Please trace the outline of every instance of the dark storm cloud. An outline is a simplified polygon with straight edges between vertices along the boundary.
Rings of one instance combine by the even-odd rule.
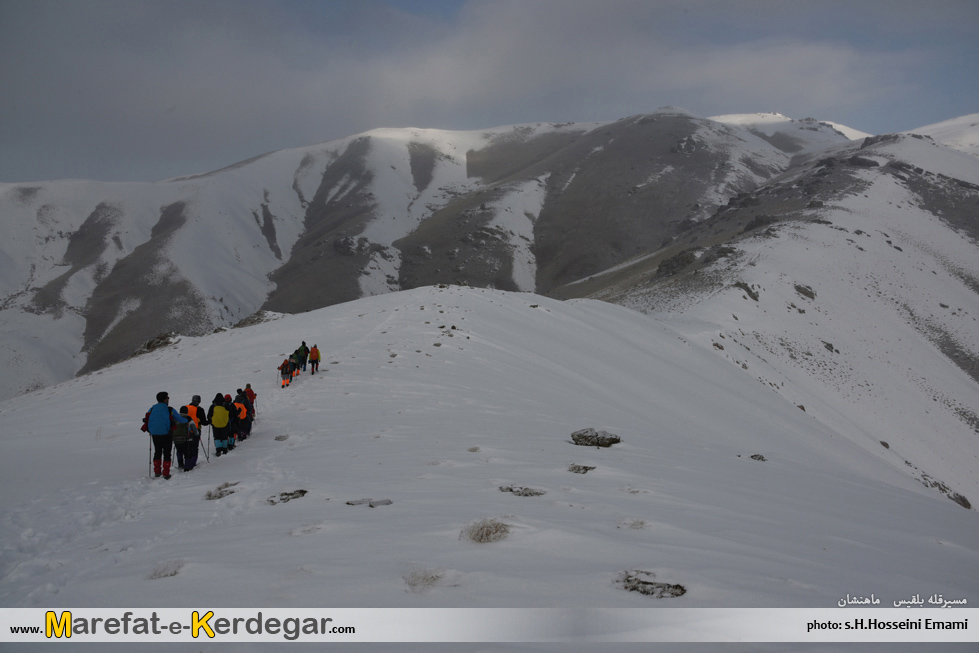
[[[975,111],[979,84],[960,59],[975,52],[979,12],[973,3],[832,2],[657,2],[633,0],[481,0],[441,3],[416,1],[331,2],[270,0],[177,2],[3,0],[0,13],[0,181],[69,177],[149,180],[214,169],[269,150],[305,145],[383,126],[471,129],[519,122],[614,119],[671,103],[703,115],[774,110],[796,117],[815,116],[874,132],[905,129]]]

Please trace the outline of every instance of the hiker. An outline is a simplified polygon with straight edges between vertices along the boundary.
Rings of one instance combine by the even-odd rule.
[[[294,377],[298,376],[299,372],[300,363],[299,350],[295,350],[288,360],[290,360],[291,374]]]
[[[309,358],[311,369],[311,374],[315,375],[319,367],[320,359],[320,353],[316,344],[315,343],[309,353]]]
[[[252,403],[246,391],[242,389],[237,389],[236,402],[240,400],[245,406],[247,410],[247,416],[250,417],[252,416],[254,411]]]
[[[245,393],[251,405],[252,420],[254,420],[257,415],[257,408],[256,404],[257,394],[253,390],[249,382],[245,387]]]
[[[307,359],[310,353],[305,341],[302,341],[301,346],[297,351],[299,357],[299,361],[300,367],[302,371],[306,371],[307,363]]]
[[[290,359],[286,358],[278,368],[280,372],[282,384],[281,389],[289,386],[291,382],[291,376],[292,376]]]
[[[206,418],[211,425],[216,451],[216,456],[220,456],[229,452],[229,447],[231,414],[225,404],[224,395],[217,393],[208,410]]]
[[[201,398],[200,395],[194,395],[190,404],[187,405],[189,417],[193,420],[199,431],[202,431],[202,426],[207,426],[208,424],[207,418],[204,409],[200,407]]]
[[[248,396],[250,392],[254,397],[254,392],[251,391],[250,384],[247,384],[245,390],[239,390],[239,394],[247,410],[246,420],[247,418],[246,434],[250,436],[252,425],[255,419],[255,408],[252,397]]]
[[[237,439],[241,441],[245,440],[248,436],[250,432],[248,414],[247,401],[240,389],[232,404],[233,409],[237,411],[236,416],[236,427],[235,431]]]
[[[176,424],[173,429],[173,441],[179,469],[186,472],[190,471],[196,466],[199,448],[200,432],[194,420],[190,418],[188,406],[183,406],[179,409],[181,415],[187,418],[186,422]]]
[[[172,433],[174,424],[187,422],[187,418],[181,415],[168,405],[169,397],[167,392],[159,392],[156,396],[157,402],[147,413],[145,419],[147,431],[152,438],[154,447],[153,462],[154,474],[156,478],[162,475],[165,480],[170,479],[170,471],[173,440]]]
[[[228,439],[226,452],[234,450],[237,444],[237,436],[239,428],[238,417],[238,410],[233,401],[230,394],[224,394],[224,407],[228,410],[229,414]]]

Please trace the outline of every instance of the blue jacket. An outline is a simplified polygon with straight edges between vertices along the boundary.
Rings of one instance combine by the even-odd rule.
[[[183,423],[189,420],[165,403],[160,402],[150,408],[148,422],[148,431],[150,435],[165,435],[169,433],[171,428],[171,423],[170,418],[173,417],[176,422]]]

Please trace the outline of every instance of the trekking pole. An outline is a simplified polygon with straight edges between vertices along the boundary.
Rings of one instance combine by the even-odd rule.
[[[205,452],[205,457],[208,462],[210,462],[209,457],[209,453],[206,447]],[[201,439],[200,436],[199,439]],[[199,442],[198,443],[199,445]]]
[[[208,425],[209,431],[209,435],[206,450],[206,457],[209,463],[209,449],[211,441],[211,426],[210,424]]]

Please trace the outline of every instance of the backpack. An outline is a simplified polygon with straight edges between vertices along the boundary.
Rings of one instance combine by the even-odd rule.
[[[148,420],[150,415],[150,411],[147,412],[144,416],[140,430],[144,432],[148,433],[149,428],[148,427]]]
[[[230,414],[227,408],[222,405],[215,405],[212,415],[211,424],[217,428],[222,428],[227,426],[229,422]]]
[[[186,443],[189,437],[189,423],[177,423],[173,429],[173,440],[174,444],[179,445]]]

